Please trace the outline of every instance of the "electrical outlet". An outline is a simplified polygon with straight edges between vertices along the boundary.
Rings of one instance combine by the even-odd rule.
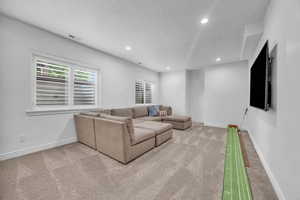
[[[25,139],[25,135],[21,135],[19,138],[20,143],[24,143],[26,138]]]

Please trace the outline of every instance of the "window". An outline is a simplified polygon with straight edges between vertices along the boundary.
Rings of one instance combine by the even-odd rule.
[[[147,82],[145,82],[145,103],[148,104],[152,103],[152,84]]]
[[[143,104],[144,102],[144,82],[142,81],[136,81],[135,90],[135,94],[136,104]]]
[[[34,79],[34,106],[40,108],[66,108],[93,107],[97,107],[97,98],[98,70],[91,70],[87,68],[83,68],[79,66],[74,64],[61,62],[46,58],[36,57],[35,56],[34,63],[35,74]]]
[[[91,72],[83,70],[80,70],[76,69],[73,74],[74,74],[74,99],[74,105],[95,105],[96,101],[95,97],[96,95],[96,80],[97,76],[96,72]]]
[[[45,62],[41,60],[37,60],[36,63],[36,106],[53,105],[68,105],[68,101],[69,95],[68,90],[69,82],[70,68],[62,65],[56,64],[49,62]]]
[[[140,81],[136,81],[135,88],[135,94],[136,104],[151,104],[152,102],[152,92],[153,84],[149,82],[138,80]]]

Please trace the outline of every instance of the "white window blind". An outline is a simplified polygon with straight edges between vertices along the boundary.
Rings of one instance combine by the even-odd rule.
[[[98,71],[87,68],[82,67],[78,65],[65,62],[55,61],[57,60],[41,57],[34,57],[34,67],[35,71],[34,82],[34,95],[33,97],[34,107],[38,109],[59,109],[88,108],[93,108],[97,106],[98,93]]]
[[[73,75],[74,73],[74,91],[73,89],[74,97],[74,105],[95,105],[96,101],[96,84],[97,74],[98,73],[89,71],[75,69]]]
[[[136,104],[143,104],[144,102],[144,82],[142,81],[136,81],[135,88],[135,94]]]
[[[67,105],[69,96],[68,90],[69,80],[70,69],[68,67],[50,62],[46,62],[41,60],[37,60],[36,63],[36,105]]]
[[[145,84],[145,103],[148,104],[152,103],[152,84],[147,82]]]
[[[152,103],[152,88],[152,83],[151,83],[144,81],[136,81],[135,88],[135,94],[136,104],[148,104]]]

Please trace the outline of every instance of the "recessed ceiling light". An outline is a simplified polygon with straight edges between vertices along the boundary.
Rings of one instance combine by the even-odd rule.
[[[217,59],[216,57],[216,62],[220,62],[221,60],[221,58],[219,56]]]
[[[200,22],[202,24],[207,24],[208,22],[208,18],[202,18]]]
[[[132,50],[132,47],[130,46],[125,46],[125,50],[130,51]]]
[[[168,70],[171,70],[171,68],[172,67],[168,66],[167,65],[166,70],[170,71]]]

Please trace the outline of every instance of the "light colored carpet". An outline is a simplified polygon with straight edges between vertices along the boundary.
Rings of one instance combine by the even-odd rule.
[[[107,157],[79,143],[75,143],[9,160],[0,162],[0,200],[92,200],[166,200],[170,199],[199,200],[216,200],[221,199],[222,192],[226,130],[221,128],[205,127],[196,125],[186,131],[175,131],[173,139],[159,147],[154,149],[135,160],[126,166]],[[249,150],[250,163],[253,167],[249,173],[253,188],[254,199],[258,200],[263,199],[272,200],[277,198],[256,154],[250,141],[246,141],[246,145]]]

